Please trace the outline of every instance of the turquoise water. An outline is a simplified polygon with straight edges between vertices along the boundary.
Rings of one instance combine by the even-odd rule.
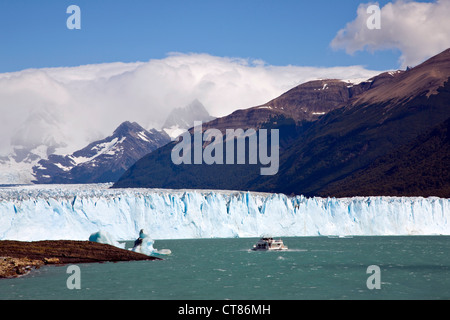
[[[311,237],[282,238],[290,250],[283,252],[254,252],[249,250],[258,239],[209,239],[156,241],[155,248],[172,250],[172,255],[160,261],[89,264],[80,264],[81,290],[69,290],[66,285],[68,277],[67,266],[50,266],[41,268],[22,278],[0,280],[0,299],[131,299],[206,300],[240,299],[251,300],[343,299],[450,299],[450,236],[418,236],[413,237],[365,237],[343,238]],[[370,265],[377,265],[380,269],[381,288],[369,290],[366,283],[371,274],[366,273]]]

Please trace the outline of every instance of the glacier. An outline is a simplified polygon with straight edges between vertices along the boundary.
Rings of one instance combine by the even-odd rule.
[[[111,235],[119,241],[136,239],[142,228],[154,239],[217,238],[275,236],[313,236],[450,235],[450,199],[437,198],[407,197],[308,198],[303,196],[289,197],[285,195],[242,191],[138,189],[112,189],[110,184],[90,185],[33,185],[0,188],[0,240],[36,241],[41,240],[88,240],[91,235],[100,232]]]

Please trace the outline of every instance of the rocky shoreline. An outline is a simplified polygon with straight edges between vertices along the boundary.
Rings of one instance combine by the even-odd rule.
[[[159,258],[153,257],[127,250],[118,248],[110,245],[86,241],[74,241],[68,240],[28,242],[3,240],[5,241],[0,241],[0,278],[15,278],[27,274],[32,270],[40,267],[44,265],[63,265],[68,264],[91,263],[129,261],[154,260],[162,260]]]

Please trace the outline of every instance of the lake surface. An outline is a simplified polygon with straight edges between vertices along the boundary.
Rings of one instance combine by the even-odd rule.
[[[282,238],[290,250],[281,252],[256,252],[249,250],[258,239],[204,239],[182,240],[157,240],[153,246],[158,249],[169,249],[173,252],[162,261],[154,261],[88,264],[79,264],[81,289],[68,290],[67,279],[72,275],[67,273],[68,266],[45,266],[21,278],[0,280],[0,299],[108,299],[221,300],[227,299],[240,300],[363,299],[450,299],[450,236],[416,236],[396,237],[362,237],[344,238],[310,237]],[[379,277],[370,283],[380,280],[380,289],[368,289],[367,282],[369,277]],[[380,274],[367,273],[368,266],[379,266]]]

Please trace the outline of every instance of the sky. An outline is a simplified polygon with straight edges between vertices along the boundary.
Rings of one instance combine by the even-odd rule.
[[[1,0],[0,5],[0,134],[0,157],[19,147],[36,150],[40,145],[49,145],[63,153],[72,152],[110,134],[122,121],[138,121],[145,129],[160,128],[170,110],[187,105],[195,99],[199,99],[213,116],[224,116],[236,110],[266,103],[295,86],[312,79],[367,79],[381,72],[416,65],[450,47],[450,0],[422,1],[380,1],[376,2],[321,0],[310,1],[296,0],[131,0]],[[372,4],[380,8],[381,29],[369,29],[367,7]],[[69,29],[66,22],[72,16],[66,9],[71,5],[77,5],[81,11],[80,29]]]
[[[194,53],[207,53],[214,56],[259,59],[271,65],[295,65],[320,67],[362,65],[370,69],[396,69],[401,51],[395,47],[374,53],[362,51],[350,56],[343,50],[336,50],[329,46],[339,30],[356,18],[358,6],[363,2],[356,0],[335,1],[329,0],[306,1],[302,0],[191,0],[129,0],[40,0],[36,1],[22,0],[2,0],[0,4],[0,73],[32,68],[72,66],[110,62],[133,62],[164,58],[171,52]],[[70,15],[66,13],[67,6],[77,4],[81,10],[81,30],[68,30],[65,22]],[[389,1],[377,1],[381,8]]]

